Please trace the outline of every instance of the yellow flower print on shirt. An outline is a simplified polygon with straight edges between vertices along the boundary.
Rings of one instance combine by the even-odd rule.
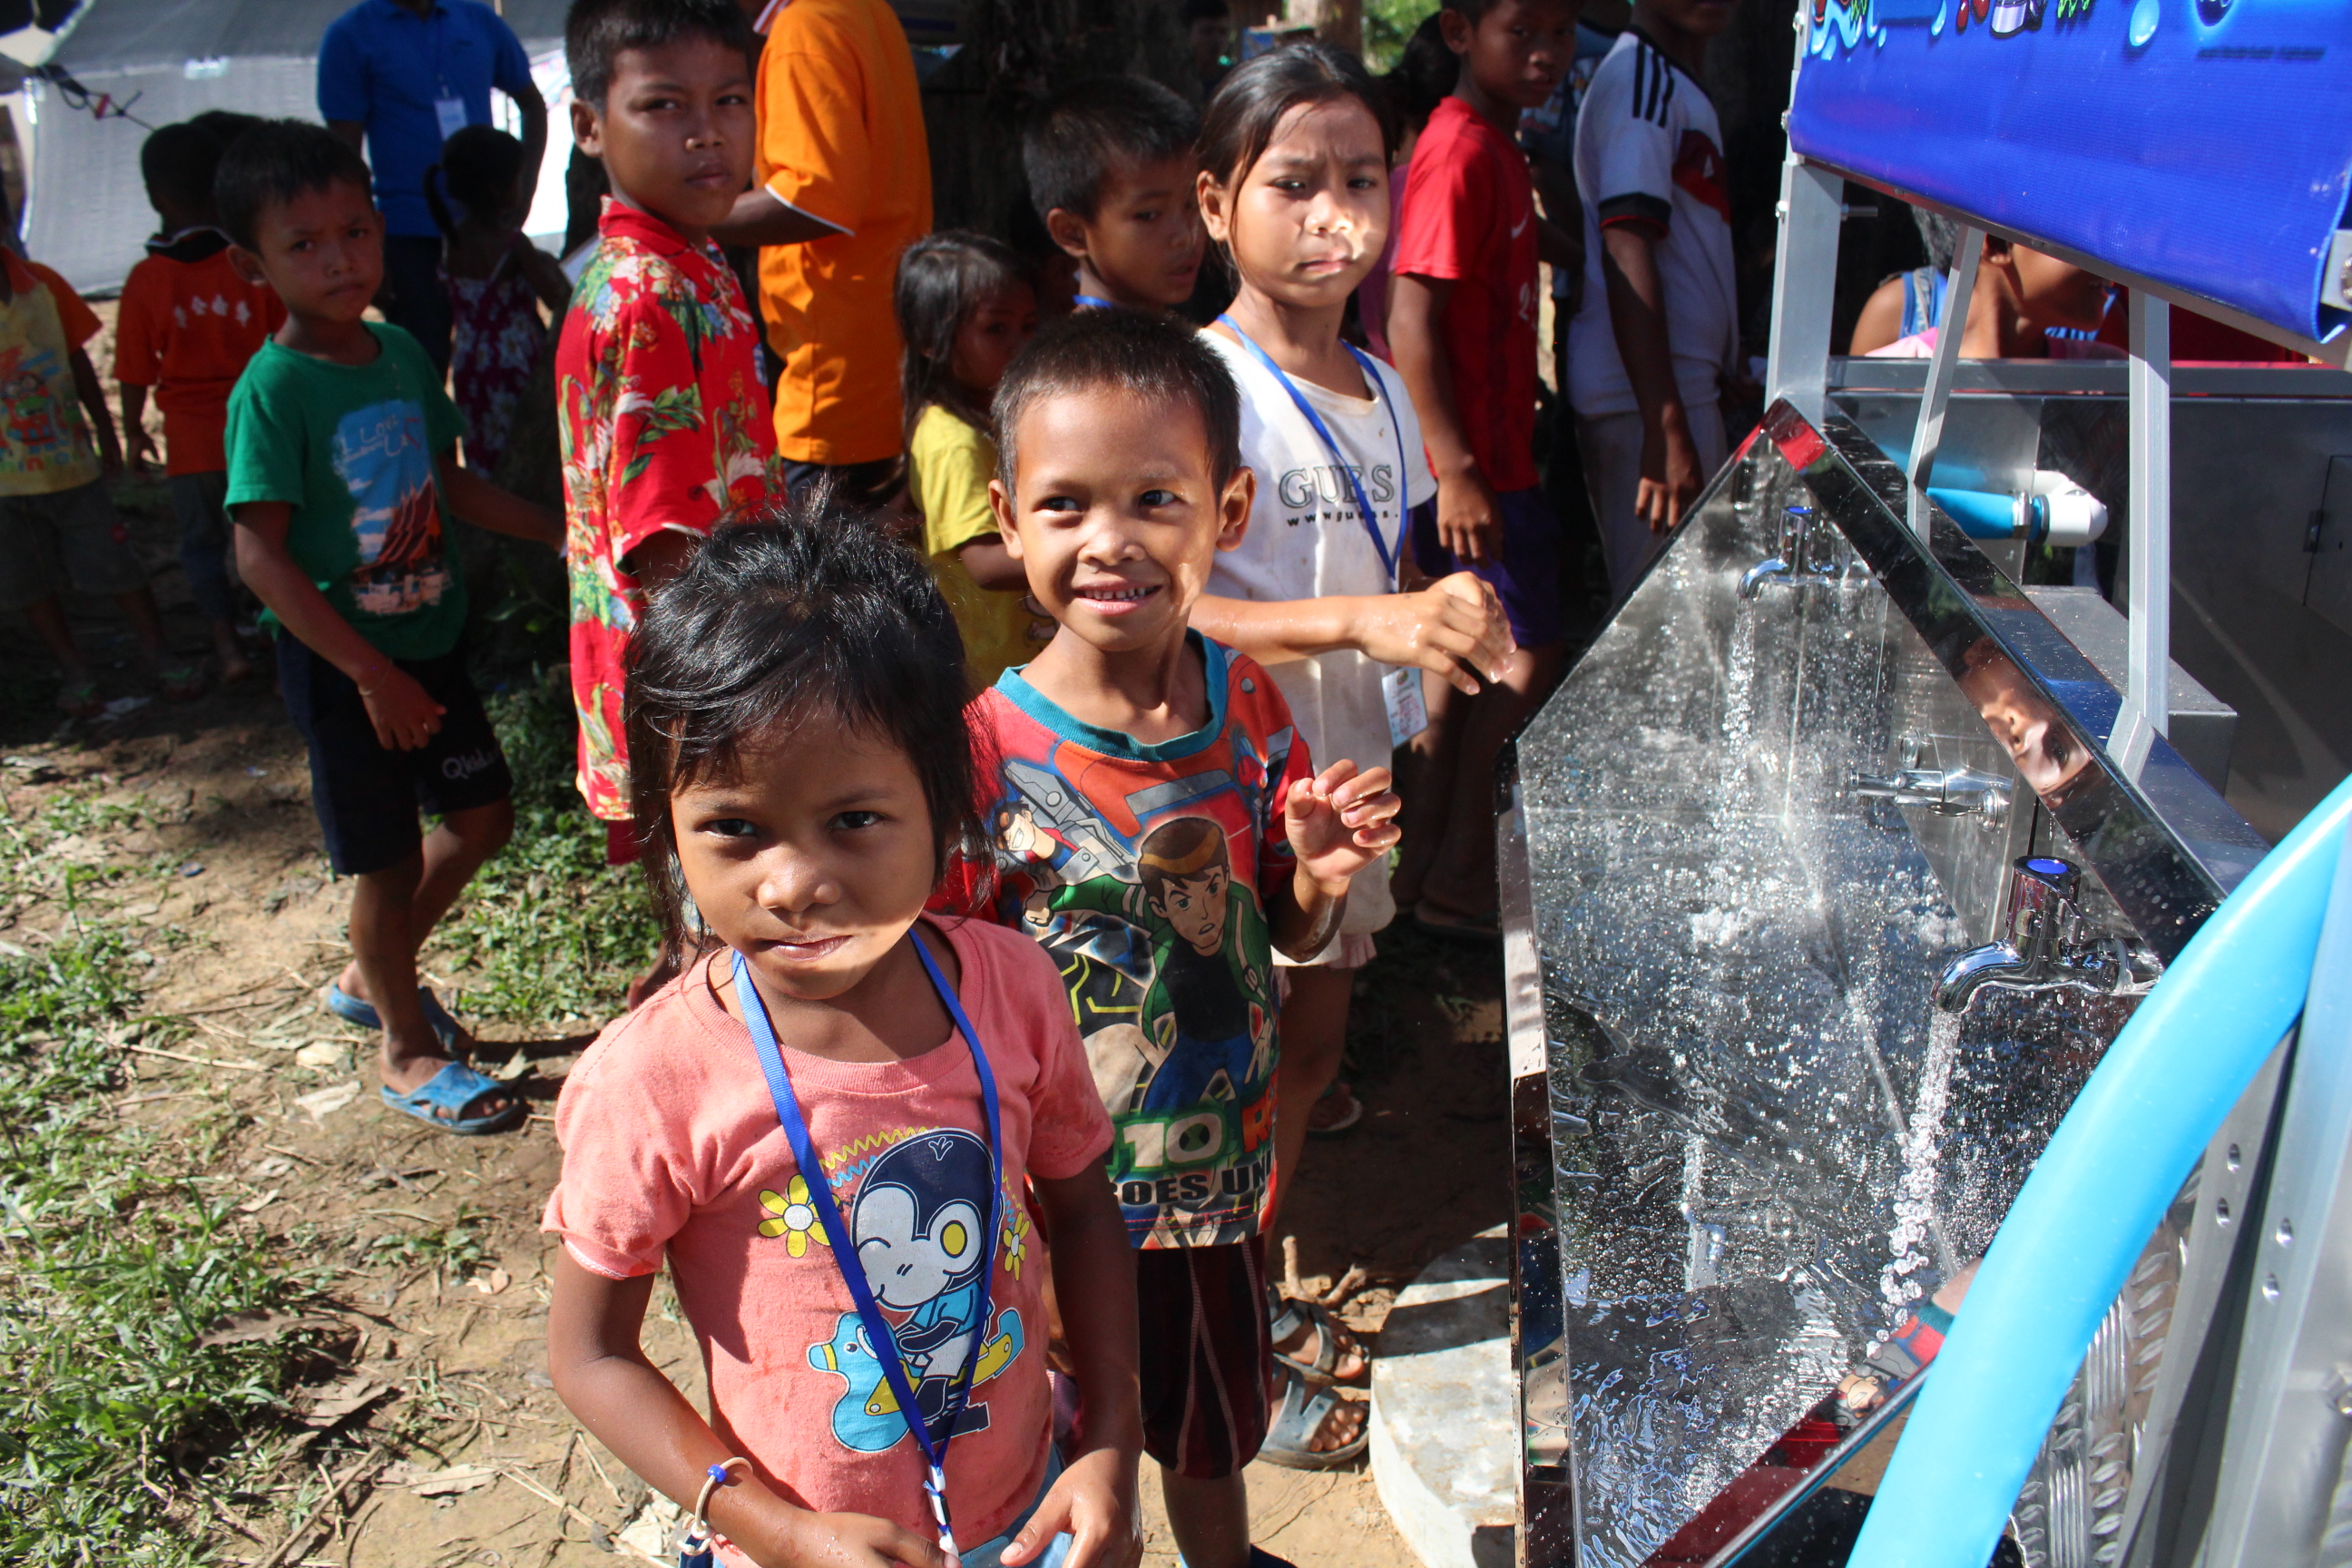
[[[830,1241],[824,1230],[804,1178],[797,1174],[792,1178],[783,1195],[764,1188],[759,1194],[761,1205],[772,1216],[760,1222],[758,1232],[766,1237],[784,1237],[789,1254],[796,1258],[804,1255],[811,1238],[829,1247]]]
[[[1005,1203],[1003,1230],[1003,1268],[1016,1279],[1020,1278],[1026,1257],[1026,1237],[1032,1227],[1029,1216],[1018,1200]]]

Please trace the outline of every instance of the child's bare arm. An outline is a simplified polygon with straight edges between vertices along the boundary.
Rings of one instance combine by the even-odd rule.
[[[1337,930],[1351,879],[1373,859],[1391,849],[1402,836],[1393,821],[1401,805],[1385,766],[1360,772],[1351,760],[1332,763],[1313,779],[1293,784],[1285,801],[1286,832],[1297,861],[1290,882],[1274,889],[1267,917],[1273,942],[1286,955],[1303,961],[1323,949]]]
[[[145,385],[125,382],[119,384],[126,463],[133,466],[156,460],[153,447],[143,424],[148,389]]]
[[[1415,666],[1432,671],[1469,695],[1479,690],[1478,677],[1499,680],[1501,667],[1517,647],[1493,587],[1470,573],[1456,573],[1414,592],[1391,595],[1334,595],[1291,601],[1251,601],[1206,595],[1194,603],[1190,625],[1265,665],[1291,662],[1338,650],[1353,649],[1388,666]]]
[[[71,351],[70,364],[79,402],[91,422],[105,473],[119,473],[124,463],[113,419],[103,395],[101,383],[85,351],[77,347]]]
[[[1441,542],[1460,559],[1478,563],[1500,557],[1501,535],[1499,505],[1489,482],[1479,469],[1454,401],[1452,370],[1438,330],[1454,286],[1453,280],[1399,272],[1391,280],[1388,332],[1398,370],[1407,384],[1439,484],[1437,523]]]
[[[1006,550],[1001,536],[994,535],[971,541],[959,547],[956,553],[978,586],[990,591],[1028,593],[1028,584],[1024,566]]]
[[[572,282],[564,274],[561,263],[520,235],[517,235],[513,242],[513,252],[523,277],[539,300],[560,319],[568,306],[572,289]]]
[[[561,515],[516,497],[471,470],[459,467],[452,454],[444,452],[436,462],[442,491],[452,511],[475,525],[489,531],[543,544],[561,552],[564,546],[564,524]]]
[[[681,573],[703,542],[704,536],[676,528],[663,528],[639,542],[619,563],[622,571],[635,579],[641,588],[648,591]]]
[[[693,1506],[709,1467],[730,1457],[707,1422],[644,1353],[638,1339],[654,1278],[614,1280],[593,1272],[559,1248],[551,1270],[548,1336],[550,1374],[559,1395],[576,1417],[635,1474],[688,1509]],[[737,1483],[714,1489],[707,1513],[709,1522],[763,1568],[792,1568],[821,1561],[845,1568],[877,1568],[895,1562],[909,1568],[946,1568],[939,1546],[884,1520],[859,1515],[814,1513],[789,1503],[740,1471]]]
[[[1002,1560],[1011,1568],[1029,1562],[1060,1531],[1075,1536],[1066,1568],[1134,1568],[1142,1553],[1137,1495],[1138,1458],[1141,1448],[1134,1264],[1126,1228],[1104,1171],[1095,1167],[1075,1177],[1034,1182],[1051,1239],[1052,1271],[1066,1338],[1085,1402],[1076,1448],[1066,1459],[1064,1473]]]
[[[276,615],[288,632],[356,683],[380,743],[389,751],[421,748],[440,727],[445,710],[411,677],[369,643],[337,610],[285,547],[293,508],[286,502],[247,502],[233,508],[236,560],[240,577]]]
[[[1655,533],[1670,531],[1706,482],[1674,373],[1662,279],[1657,265],[1654,236],[1638,225],[1615,223],[1602,229],[1602,267],[1613,338],[1643,417],[1643,443],[1635,512]]]

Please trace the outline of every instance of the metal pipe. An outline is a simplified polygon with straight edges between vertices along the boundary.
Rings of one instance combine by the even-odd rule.
[[[2137,289],[2129,300],[2129,542],[2127,676],[2125,701],[2110,742],[2110,751],[2128,777],[2137,778],[2154,736],[2167,733],[2169,711],[2170,505],[2171,500],[2169,304]]]
[[[2352,780],[2346,781],[2284,840],[2205,922],[2120,1033],[2051,1140],[1996,1236],[1924,1387],[1850,1559],[1850,1568],[1979,1568],[1991,1557],[2006,1520],[2086,1350],[2154,1228],[2226,1116],[2302,1010],[2312,978],[2323,919],[2352,816]]]
[[[1907,522],[1921,540],[1928,538],[1929,514],[1927,493],[1940,443],[1947,407],[1959,358],[1985,236],[1981,228],[1964,225],[1956,237],[1952,273],[1916,418],[1908,465],[1910,479]]]

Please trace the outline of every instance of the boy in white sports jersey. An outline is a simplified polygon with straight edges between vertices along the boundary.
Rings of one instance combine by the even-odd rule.
[[[1621,600],[1727,453],[1717,388],[1737,361],[1737,310],[1727,189],[1717,115],[1697,77],[1708,39],[1727,26],[1737,0],[1636,0],[1632,21],[1593,77],[1578,120],[1574,164],[1586,229],[1586,287],[1571,327],[1569,386],[1589,486],[1607,558],[1612,595]]]

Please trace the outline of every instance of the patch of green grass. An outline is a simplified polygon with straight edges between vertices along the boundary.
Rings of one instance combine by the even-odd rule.
[[[110,1562],[174,1565],[205,1561],[206,1550],[173,1520],[166,1502],[218,1483],[278,1428],[272,1419],[300,1345],[287,1341],[204,1346],[199,1340],[226,1313],[292,1302],[317,1284],[261,1232],[186,1177],[185,1153],[121,1125],[110,1100],[121,1089],[121,1038],[135,1029],[128,942],[112,930],[94,930],[25,957],[0,957],[0,1562],[37,1565]]]
[[[604,865],[604,826],[587,813],[573,786],[576,735],[569,691],[558,677],[520,681],[485,700],[516,780],[517,827],[509,847],[477,876],[452,919],[435,934],[436,956],[462,971],[466,1010],[483,1017],[525,1023],[602,1020],[619,1009],[628,983],[649,963],[659,930],[638,870]]]

